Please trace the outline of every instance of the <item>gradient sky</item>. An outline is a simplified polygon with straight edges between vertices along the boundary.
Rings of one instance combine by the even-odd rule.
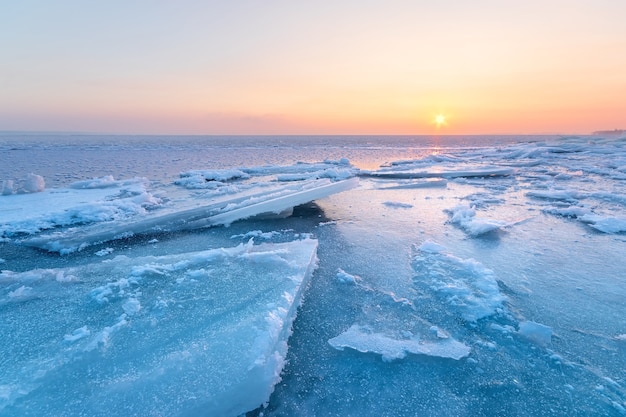
[[[0,0],[0,130],[53,131],[153,134],[485,134],[587,133],[600,129],[626,128],[626,0],[412,0],[356,0],[312,1],[282,0],[164,1]],[[432,123],[438,113],[446,116],[446,124],[438,128]]]

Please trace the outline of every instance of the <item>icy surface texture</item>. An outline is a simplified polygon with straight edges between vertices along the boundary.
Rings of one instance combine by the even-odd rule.
[[[360,187],[319,203],[327,216],[336,221],[320,228],[320,274],[310,290],[309,298],[296,322],[284,378],[277,388],[263,416],[316,415],[439,415],[452,416],[533,415],[621,416],[626,408],[626,371],[623,307],[626,284],[626,265],[621,260],[626,249],[621,220],[626,216],[624,169],[626,142],[589,138],[569,138],[547,143],[524,143],[494,148],[438,149],[439,154],[387,164],[381,170],[362,172]]]
[[[150,276],[163,280],[175,272],[142,262],[144,269],[137,283],[130,281],[132,268],[123,271],[128,282],[110,278],[88,288],[62,308],[81,309],[74,322],[54,334],[56,346],[36,330],[40,322],[60,320],[56,311],[29,307],[68,296],[72,289],[87,285],[73,270],[87,270],[94,261],[126,262],[123,257],[156,256],[244,244],[250,239],[275,244],[309,236],[317,238],[319,263],[293,326],[283,370],[267,405],[249,412],[247,416],[497,416],[623,416],[626,412],[626,322],[623,315],[626,296],[626,140],[617,138],[375,137],[261,137],[253,138],[151,138],[82,145],[54,138],[54,143],[38,147],[19,144],[1,148],[12,160],[0,164],[3,194],[0,198],[0,223],[5,227],[0,243],[0,267],[17,275],[50,270],[47,281],[20,275],[2,294],[3,326],[11,326],[0,368],[10,370],[13,380],[0,386],[0,398],[15,403],[1,415],[21,415],[15,408],[38,390],[38,378],[71,381],[95,378],[106,393],[113,385],[141,391],[132,404],[141,411],[160,406],[160,371],[181,381],[188,370],[193,377],[179,383],[162,398],[176,398],[165,415],[184,411],[192,388],[198,404],[211,396],[201,388],[210,377],[197,377],[192,366],[186,368],[174,352],[193,359],[204,345],[189,346],[192,331],[204,336],[204,316],[212,311],[208,302],[169,330],[168,338],[157,338],[132,371],[97,355],[118,354],[134,338],[146,346],[149,340],[124,333],[132,329],[142,336],[139,318],[156,310],[147,280]],[[29,218],[56,189],[97,194],[100,208],[112,204],[101,220],[80,223],[80,214],[66,225],[42,223],[41,229]],[[182,291],[211,270],[207,265],[158,290],[163,301],[188,295],[188,303],[199,302],[207,293]],[[52,246],[55,232],[70,247],[86,247],[63,256],[23,245],[44,238]],[[45,191],[19,194],[30,171],[45,178]],[[75,414],[77,395],[66,397],[62,408],[55,393],[49,393],[53,412]],[[297,203],[299,195],[314,201],[271,216],[251,215]],[[11,220],[14,198],[31,198],[30,209]],[[123,395],[106,397],[102,405],[112,409],[131,400]],[[222,215],[223,223],[242,217],[228,227],[204,228],[214,215]],[[79,363],[88,371],[38,374],[61,361],[58,369],[74,370]],[[152,367],[153,386],[146,383],[142,369],[160,361],[165,365]],[[241,268],[241,274],[263,275],[258,262]],[[118,231],[122,237],[100,244],[81,236],[105,238]],[[40,281],[60,286],[39,298]],[[73,349],[97,340],[94,348],[77,354]],[[26,385],[18,396],[10,385],[19,380]],[[37,369],[23,361],[37,351]],[[24,326],[21,309],[37,318]],[[107,319],[92,323],[108,307]],[[257,279],[248,279],[249,285],[254,291]]]
[[[283,367],[293,320],[309,279],[316,265],[317,240],[307,239],[288,243],[253,245],[252,241],[235,247],[165,256],[133,258],[119,256],[106,261],[74,267],[0,273],[0,321],[2,369],[0,376],[0,415],[109,416],[203,415],[236,416],[259,406],[268,400]]]

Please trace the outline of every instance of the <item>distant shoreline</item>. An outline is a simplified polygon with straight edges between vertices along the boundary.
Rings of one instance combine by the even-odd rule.
[[[611,130],[606,130],[594,131],[593,134],[596,135],[605,135],[609,134],[610,135],[617,135],[626,134],[626,130],[622,129],[615,129]]]

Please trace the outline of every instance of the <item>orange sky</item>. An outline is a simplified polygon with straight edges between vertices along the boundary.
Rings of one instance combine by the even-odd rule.
[[[283,1],[191,2],[148,1],[91,3],[75,0],[54,2],[25,0],[4,6],[0,35],[3,64],[0,68],[0,130],[162,134],[481,134],[587,133],[600,129],[626,128],[626,1],[531,1],[521,2],[444,0],[440,1],[335,1],[303,2]],[[433,122],[436,114],[446,115],[446,123],[438,129]]]

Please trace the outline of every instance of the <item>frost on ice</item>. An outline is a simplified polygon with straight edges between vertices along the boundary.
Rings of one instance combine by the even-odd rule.
[[[0,346],[0,356],[5,359],[0,376],[0,415],[40,416],[45,415],[152,415],[157,412],[166,415],[205,415],[236,416],[260,406],[268,400],[283,367],[293,320],[309,279],[316,265],[317,240],[306,239],[287,243],[255,245],[251,242],[234,247],[173,255],[132,258],[119,256],[111,260],[69,268],[0,273],[0,307],[7,315],[0,324],[3,342]]]

